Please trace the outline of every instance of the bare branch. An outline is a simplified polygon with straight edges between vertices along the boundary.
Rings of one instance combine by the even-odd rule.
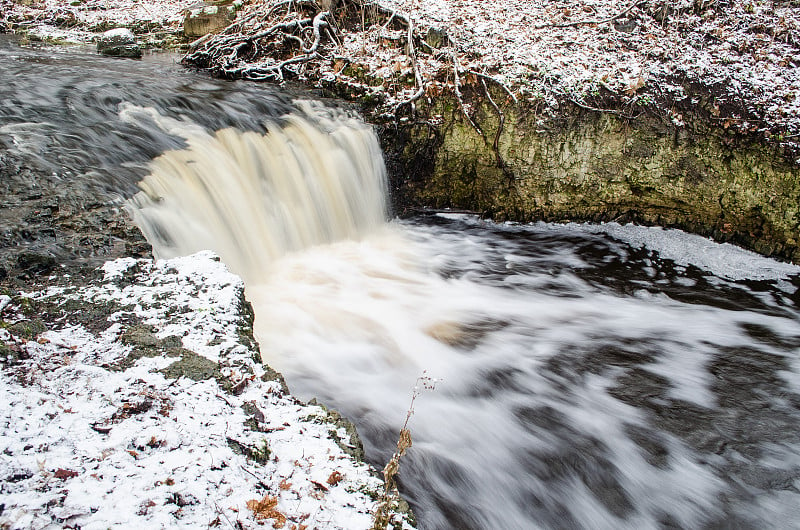
[[[459,73],[459,62],[456,53],[451,48],[450,52],[453,64],[454,82],[454,89],[459,105],[460,109],[473,128],[486,140],[486,136],[481,128],[472,118],[468,112],[463,102],[463,97],[460,89],[461,85]]]

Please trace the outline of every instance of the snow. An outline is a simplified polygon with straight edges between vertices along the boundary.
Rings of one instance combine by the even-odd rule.
[[[658,227],[649,227],[630,224],[622,225],[614,222],[598,224],[566,224],[568,228],[589,233],[604,233],[635,248],[645,248],[652,252],[656,252],[661,259],[668,259],[681,266],[693,265],[717,276],[731,280],[782,280],[800,275],[800,266],[775,260],[727,243],[719,243],[701,236],[687,233],[681,230]]]
[[[42,39],[56,39],[67,42],[84,43],[96,40],[99,33],[117,27],[126,27],[140,34],[167,30],[175,32],[181,30],[184,10],[197,3],[197,0],[80,0],[46,0],[26,6],[21,3],[9,2],[0,4],[6,11],[5,20],[28,30],[32,34]]]
[[[265,367],[253,361],[254,351],[240,339],[243,284],[210,252],[164,261],[120,259],[102,266],[102,280],[86,287],[56,287],[24,294],[38,304],[60,304],[77,301],[110,307],[107,322],[84,324],[49,322],[50,329],[29,340],[3,329],[0,338],[13,351],[23,352],[22,359],[4,359],[0,385],[0,528],[195,528],[211,526],[254,528],[265,522],[281,527],[280,517],[258,519],[247,503],[273,497],[287,528],[368,528],[382,483],[368,466],[355,460],[340,448],[350,442],[345,429],[330,423],[324,408],[299,402],[283,390],[281,384],[265,377]],[[217,379],[168,378],[162,371],[181,357],[177,347],[151,357],[144,355],[126,368],[121,363],[137,346],[124,339],[134,322],[151,330],[158,339],[178,336],[183,347],[216,362],[225,380],[238,385],[239,393],[224,390]],[[26,320],[18,304],[22,297],[5,297],[2,318],[9,324]],[[247,458],[240,449],[253,453],[261,451],[261,458]]]

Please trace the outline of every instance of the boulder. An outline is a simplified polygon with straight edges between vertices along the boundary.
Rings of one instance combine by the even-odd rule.
[[[184,24],[184,34],[189,37],[200,37],[208,34],[217,32],[226,27],[235,19],[236,2],[232,5],[216,5],[208,3],[196,4],[185,11]]]
[[[134,35],[129,29],[123,28],[118,28],[104,32],[99,39],[97,45],[97,51],[103,55],[123,57],[138,58],[142,56],[142,52],[141,48],[138,44]]]

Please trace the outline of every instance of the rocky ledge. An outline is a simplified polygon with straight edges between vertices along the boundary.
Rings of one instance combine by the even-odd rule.
[[[800,4],[795,0],[732,1],[728,0],[632,1],[623,5],[607,0],[540,2],[506,0],[488,10],[483,0],[296,0],[251,3],[226,2],[221,23],[192,43],[183,63],[222,77],[279,82],[295,80],[359,104],[367,118],[381,128],[398,213],[422,207],[467,209],[498,219],[570,221],[630,221],[685,229],[785,260],[800,261],[800,61]],[[110,11],[91,2],[54,0],[46,3],[7,3],[1,26],[46,37],[55,29],[86,32],[116,26],[129,27],[146,41],[156,34],[173,35],[157,42],[186,42],[181,25],[183,15],[209,11],[185,0],[153,0],[145,4],[116,2]]]

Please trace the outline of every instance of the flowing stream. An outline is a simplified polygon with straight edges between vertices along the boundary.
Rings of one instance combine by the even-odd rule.
[[[0,67],[9,83],[0,87],[0,146],[53,178],[76,186],[100,183],[123,200],[161,257],[212,248],[244,279],[256,312],[256,331],[264,360],[284,374],[293,392],[303,398],[318,397],[355,421],[366,446],[368,459],[379,468],[390,458],[420,375],[438,379],[434,390],[420,390],[410,422],[414,445],[401,461],[401,488],[425,529],[630,528],[800,528],[800,269],[676,231],[612,225],[497,225],[464,215],[434,214],[387,222],[385,173],[377,140],[371,129],[346,111],[256,85],[213,81],[171,65],[170,56],[115,62],[79,51],[24,50],[0,41]]]

